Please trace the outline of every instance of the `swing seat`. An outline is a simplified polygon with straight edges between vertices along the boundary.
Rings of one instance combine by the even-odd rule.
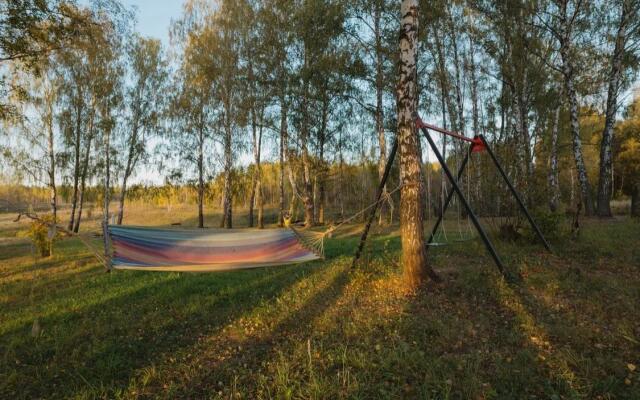
[[[475,239],[475,236],[467,236],[469,237],[464,237],[456,239],[454,239],[454,242],[467,242]]]

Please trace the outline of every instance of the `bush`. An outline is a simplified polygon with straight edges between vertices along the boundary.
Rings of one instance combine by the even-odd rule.
[[[46,215],[37,220],[33,220],[28,230],[27,235],[32,241],[37,250],[42,257],[48,257],[52,255],[53,251],[53,244],[60,234],[53,228],[54,218],[50,215]]]
[[[547,211],[540,210],[533,213],[532,216],[534,220],[540,229],[543,235],[547,238],[556,238],[560,236],[560,228],[564,218],[562,214],[558,213],[554,213]],[[528,235],[535,239],[537,238],[532,228],[528,228]]]

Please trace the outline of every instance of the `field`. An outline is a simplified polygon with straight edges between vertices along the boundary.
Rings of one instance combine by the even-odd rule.
[[[431,259],[445,282],[428,285],[416,293],[403,291],[399,271],[400,244],[396,226],[376,232],[360,269],[348,268],[358,239],[357,228],[326,241],[327,260],[303,265],[210,274],[157,273],[126,271],[107,273],[76,238],[58,242],[53,258],[35,259],[28,240],[21,235],[27,224],[11,222],[15,215],[0,214],[0,399],[59,398],[216,398],[235,399],[274,398],[428,398],[441,399],[526,398],[609,399],[640,398],[640,295],[640,223],[621,217],[610,220],[586,220],[579,239],[571,239],[564,230],[552,240],[553,256],[525,238],[514,243],[498,242],[497,247],[510,271],[522,277],[516,283],[504,283],[478,240],[430,249]],[[125,220],[132,224],[160,225],[178,222],[193,226],[193,212],[185,210],[142,212],[132,209]]]

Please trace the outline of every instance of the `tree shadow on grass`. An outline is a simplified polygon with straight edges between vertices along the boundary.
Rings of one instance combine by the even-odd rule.
[[[531,332],[522,328],[522,317],[505,305],[504,293],[494,287],[494,282],[502,280],[496,273],[478,269],[487,267],[475,259],[459,266],[459,273],[441,285],[430,286],[416,294],[407,304],[403,318],[399,322],[400,340],[386,356],[385,370],[380,372],[383,377],[386,373],[391,375],[390,384],[386,389],[397,396],[416,398],[527,398],[531,396],[575,395],[566,384],[560,371],[551,369],[539,359],[539,349],[529,345]],[[392,371],[402,369],[411,373],[403,373],[401,381],[394,380]]]
[[[268,316],[261,315],[253,317],[264,321],[265,325],[262,329],[240,333],[231,329],[226,330],[216,337],[210,337],[192,348],[182,352],[183,360],[178,359],[174,369],[169,368],[147,387],[137,387],[140,393],[152,396],[164,396],[170,398],[204,398],[220,391],[229,396],[236,395],[239,388],[251,398],[256,398],[259,382],[255,381],[256,376],[274,376],[266,371],[272,361],[283,354],[291,352],[293,347],[305,342],[314,335],[312,321],[320,316],[336,302],[341,295],[350,278],[349,270],[340,265],[332,271],[323,270],[323,274],[329,274],[329,278],[316,275],[317,279],[306,281],[312,285],[312,293],[305,297],[303,288],[290,292],[293,299],[285,300],[294,302],[283,307],[279,298],[274,305],[267,305],[264,311]],[[299,291],[303,291],[302,298],[297,298]],[[244,320],[236,321],[241,327]],[[275,307],[270,312],[268,307]]]
[[[141,286],[130,292],[120,292],[104,302],[99,298],[89,306],[56,311],[41,318],[40,323],[44,330],[42,336],[35,338],[30,337],[31,324],[24,324],[2,335],[0,341],[7,344],[0,360],[0,392],[12,398],[67,397],[80,390],[105,390],[110,393],[126,384],[135,370],[153,363],[179,349],[191,346],[203,335],[215,335],[225,323],[242,315],[263,302],[276,296],[298,281],[321,270],[317,264],[218,274],[166,274],[162,280],[141,281]],[[153,274],[148,272],[122,272],[123,280],[135,283],[144,274]],[[128,287],[119,278],[119,292]],[[111,287],[103,281],[105,292]]]
[[[637,321],[637,278],[608,276],[604,279],[589,269],[580,273],[574,269],[554,269],[539,271],[539,281],[525,286],[513,288],[513,293],[506,294],[517,298],[517,306],[522,310],[523,330],[531,331],[529,341],[546,359],[546,363],[558,385],[572,395],[588,398],[638,398],[637,382],[635,387],[624,383],[627,363],[635,358],[640,348],[637,342],[624,337],[625,327],[633,333],[633,326],[640,327]],[[527,319],[536,322],[531,328],[526,323]]]
[[[23,256],[31,254],[31,244],[26,241],[19,241],[11,243],[4,243],[0,244],[0,261],[6,261],[18,256]]]

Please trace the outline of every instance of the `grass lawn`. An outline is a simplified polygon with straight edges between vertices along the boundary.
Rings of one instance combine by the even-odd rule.
[[[28,240],[19,237],[26,224],[12,222],[13,215],[0,214],[0,399],[58,398],[244,398],[463,398],[640,399],[640,223],[620,217],[609,221],[587,220],[578,241],[563,236],[552,240],[555,256],[524,240],[517,243],[496,243],[508,270],[523,276],[519,283],[504,283],[479,240],[430,249],[433,266],[443,271],[444,282],[410,294],[402,288],[399,269],[400,241],[394,228],[383,231],[370,242],[362,267],[354,272],[348,268],[359,236],[354,233],[327,239],[325,261],[300,265],[231,272],[202,274],[118,271],[107,274],[80,242],[72,238],[57,243],[55,255],[48,259],[34,259]],[[193,224],[192,214],[174,212],[170,221],[154,214],[131,211],[126,221],[153,226],[177,221]]]

